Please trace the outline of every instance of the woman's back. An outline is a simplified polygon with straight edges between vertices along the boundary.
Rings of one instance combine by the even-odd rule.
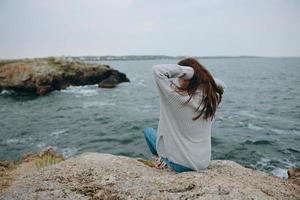
[[[173,78],[187,69],[178,65],[167,64],[163,65],[157,65],[153,66],[154,79],[156,83],[160,96],[160,119],[158,127],[156,144],[158,154],[163,157],[167,157],[171,161],[196,170],[206,169],[211,158],[211,130],[212,120],[201,117],[196,120],[191,119],[196,116],[195,110],[199,105],[203,97],[201,90],[197,90],[195,94],[187,104],[183,105],[189,98],[189,95],[182,95],[177,93],[172,86],[172,82],[169,78]],[[190,73],[188,70],[186,73]]]

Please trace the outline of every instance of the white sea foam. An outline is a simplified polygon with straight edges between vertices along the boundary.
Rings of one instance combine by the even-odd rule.
[[[300,135],[300,132],[295,130],[288,130],[278,129],[272,128],[274,129],[270,129],[271,131],[278,134],[283,134],[281,135],[285,134],[298,135]]]
[[[18,139],[13,139],[15,138],[6,140],[6,142],[7,144],[18,143],[22,140]]]
[[[250,112],[245,110],[242,110],[238,112],[238,114],[244,116],[253,118],[257,118],[258,117],[254,114]]]
[[[279,134],[284,134],[288,131],[285,130],[279,129],[270,129],[271,131],[276,133]]]
[[[224,116],[222,116],[218,115],[217,117],[216,115],[216,120],[223,121],[224,121],[225,117],[224,119]]]
[[[36,146],[40,149],[42,149],[46,147],[48,145],[46,143],[42,142],[41,143],[37,143]]]
[[[100,108],[98,107],[109,106],[113,106],[117,105],[113,102],[107,102],[99,101],[95,101],[93,102],[83,102],[83,106],[81,107],[86,108],[92,107],[96,107]]]
[[[260,130],[264,130],[264,128],[262,127],[257,126],[250,123],[248,123],[247,126],[248,128],[254,130],[259,131]]]
[[[155,105],[151,104],[145,104],[144,106],[143,104],[143,109],[152,109],[156,106]]]
[[[280,177],[285,179],[289,178],[288,177],[287,169],[277,168],[276,168],[270,172],[272,173],[272,174],[278,177]]]
[[[241,121],[240,121],[237,123],[243,127],[244,125],[245,127],[245,123]]]
[[[9,95],[13,93],[13,91],[11,90],[4,90],[0,92],[0,95],[4,95],[8,94]]]
[[[58,138],[59,136],[60,135],[68,131],[68,129],[64,129],[60,130],[57,130],[50,133],[50,135],[55,137]]]
[[[262,156],[258,162],[257,160],[257,164],[259,164],[263,166],[266,166],[271,160],[271,159],[263,157]]]
[[[141,80],[138,82],[137,83],[138,86],[146,86],[145,81],[146,80],[141,79],[143,80]]]
[[[63,90],[61,90],[61,92],[66,93],[78,94],[76,96],[76,97],[87,96],[95,96],[93,95],[97,94],[97,89],[98,89],[95,84],[94,86],[71,86]]]
[[[6,90],[4,90],[0,92],[0,94],[5,94],[9,92]]]
[[[78,151],[78,149],[74,147],[69,147],[65,148],[58,148],[58,152],[59,150],[65,158],[66,156],[66,158],[71,156],[77,153]]]
[[[8,144],[26,144],[33,139],[30,137],[26,138],[19,138],[21,139],[15,138],[7,139],[6,142]]]
[[[259,161],[257,161],[255,165],[251,165],[254,167],[260,169],[262,169],[266,167],[270,167],[275,168],[270,172],[274,175],[281,178],[288,178],[287,169],[285,169],[273,166],[274,165],[270,165],[271,159],[265,157],[261,157]],[[280,160],[280,162],[285,164],[288,167],[286,168],[294,167],[295,165],[289,161],[287,160]]]
[[[269,162],[270,164],[271,159],[263,157],[261,157],[260,160],[256,161],[256,164],[251,164],[251,166],[259,170],[260,170],[270,165]]]

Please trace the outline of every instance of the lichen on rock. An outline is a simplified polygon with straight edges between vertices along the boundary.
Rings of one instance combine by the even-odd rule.
[[[224,160],[212,160],[208,168],[198,172],[189,172],[177,173],[169,169],[157,169],[151,166],[150,161],[145,161],[141,158],[133,158],[93,152],[87,152],[69,158],[56,164],[44,167],[37,170],[24,172],[14,181],[6,192],[1,194],[0,198],[5,200],[12,199],[103,199],[208,199],[212,200],[217,199],[299,199],[300,191],[299,186],[287,180],[259,171],[249,168],[244,167],[234,161]]]

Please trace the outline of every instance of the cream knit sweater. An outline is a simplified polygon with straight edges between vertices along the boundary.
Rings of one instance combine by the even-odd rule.
[[[155,84],[156,83],[160,98],[160,118],[157,133],[156,146],[158,154],[163,157],[167,157],[171,161],[175,163],[180,164],[193,169],[197,171],[202,170],[208,167],[211,157],[211,129],[212,123],[211,119],[205,120],[201,118],[195,121],[191,119],[198,114],[194,112],[198,106],[202,98],[201,90],[198,90],[197,95],[194,96],[187,105],[181,105],[181,103],[187,101],[189,97],[187,94],[183,96],[175,92],[171,86],[172,80],[170,79],[181,77],[185,79],[189,79],[193,77],[194,72],[193,68],[186,66],[182,66],[175,64],[162,64],[152,66]],[[215,78],[214,77],[215,83],[225,88],[224,82]]]

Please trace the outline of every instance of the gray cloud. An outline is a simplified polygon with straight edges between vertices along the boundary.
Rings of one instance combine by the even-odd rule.
[[[137,55],[152,54],[201,56],[230,55],[290,56],[300,56],[300,1],[294,0],[239,0],[214,0],[210,1],[188,0],[184,1],[174,0],[157,1],[133,0],[45,0],[0,0],[0,58],[5,58],[71,55],[126,55],[133,54]]]

